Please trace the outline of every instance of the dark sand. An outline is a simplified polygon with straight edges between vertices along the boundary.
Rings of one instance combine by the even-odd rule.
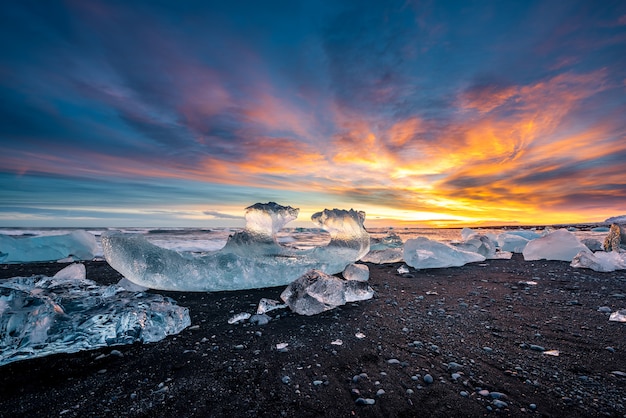
[[[608,321],[608,315],[597,311],[598,307],[626,308],[626,272],[603,273],[571,268],[567,262],[542,261],[526,263],[518,254],[511,260],[495,260],[457,268],[411,271],[412,278],[396,275],[397,264],[369,265],[376,296],[372,300],[354,303],[310,318],[285,311],[269,312],[274,319],[265,326],[226,323],[230,316],[241,311],[254,312],[260,297],[277,298],[283,288],[211,293],[165,293],[190,309],[193,328],[158,343],[111,347],[68,355],[62,354],[0,366],[0,417],[148,416],[153,417],[348,416],[624,416],[626,412],[626,324]],[[65,266],[54,262],[22,265],[0,265],[0,278],[38,274],[51,275]],[[87,262],[87,277],[104,284],[117,282],[121,276],[104,262]],[[559,357],[544,354],[531,344],[560,352]],[[478,393],[480,389],[501,393],[499,400]],[[374,405],[357,405],[358,396],[376,400]],[[287,352],[276,351],[277,343],[289,343]],[[429,385],[423,379],[428,373],[435,380]],[[109,354],[116,348],[124,357]],[[331,344],[339,338],[343,345]],[[536,285],[520,283],[533,280]],[[354,336],[360,331],[366,338]]]

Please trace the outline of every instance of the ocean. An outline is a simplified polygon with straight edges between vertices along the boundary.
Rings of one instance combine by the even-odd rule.
[[[102,257],[102,248],[100,244],[100,235],[106,231],[118,231],[126,233],[135,233],[144,235],[149,242],[161,247],[182,252],[204,253],[221,249],[225,244],[229,236],[243,228],[143,228],[8,228],[0,228],[0,234],[18,237],[63,235],[79,229],[84,230],[94,235],[98,244],[98,251],[95,257]],[[366,228],[373,239],[380,239],[391,233],[398,235],[404,243],[408,239],[421,236],[445,243],[462,241],[461,228],[403,228]],[[277,240],[281,245],[297,247],[303,249],[326,245],[330,240],[330,235],[325,231],[315,228],[284,228],[277,233]],[[609,228],[599,224],[589,225],[570,226],[567,228],[580,239],[592,238],[603,242]],[[498,228],[475,228],[474,230],[482,234],[493,234],[497,235],[503,232],[518,230],[518,227],[500,227]],[[541,233],[543,227],[531,228]]]

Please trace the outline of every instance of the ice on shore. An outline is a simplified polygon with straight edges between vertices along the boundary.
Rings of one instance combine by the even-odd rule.
[[[280,297],[289,307],[293,311],[299,314],[308,316],[318,314],[349,302],[371,299],[374,293],[367,282],[355,280],[346,280],[326,274],[324,272],[316,270],[310,270],[289,284],[286,289],[282,292]]]
[[[589,251],[580,251],[573,259],[570,266],[577,268],[588,268],[600,272],[611,272],[617,270],[622,270],[626,269],[626,253],[613,251],[609,252],[600,251],[593,253]]]
[[[509,231],[502,233],[497,236],[497,241],[498,245],[502,251],[517,253],[522,253],[528,242],[535,239],[541,236],[533,231],[520,230],[518,231]]]
[[[440,268],[460,266],[473,262],[477,262],[486,260],[484,256],[475,252],[465,251],[444,243],[433,241],[425,237],[417,237],[419,238],[407,240],[404,246],[404,250],[403,257],[406,264],[417,269],[430,268]]]
[[[93,259],[98,247],[96,241],[95,236],[83,230],[77,230],[68,234],[30,237],[17,237],[6,235],[0,235],[0,263],[7,263],[35,262],[46,261],[54,261],[64,259],[75,261],[80,260],[89,260]]]
[[[354,263],[347,266],[342,273],[343,277],[347,280],[354,280],[364,282],[368,281],[369,277],[369,269],[367,265],[363,264],[354,264]]]
[[[384,238],[372,238],[370,244],[370,251],[360,259],[364,262],[369,262],[377,264],[393,263],[402,261],[403,253],[403,241],[398,235],[390,231]]]
[[[488,236],[475,233],[467,234],[468,227],[462,231],[462,236],[464,240],[462,243],[453,243],[452,245],[457,248],[466,251],[478,253],[488,259],[496,258],[496,243],[491,240]]]
[[[376,264],[380,264],[395,263],[403,261],[403,248],[390,248],[382,250],[372,250],[361,258],[361,261],[368,262]]]
[[[57,353],[70,353],[102,347],[140,342],[156,342],[169,335],[178,333],[191,324],[188,309],[177,305],[172,299],[155,294],[129,292],[117,285],[101,286],[85,277],[85,265],[75,264],[67,267],[52,277],[40,276],[10,278],[0,282],[0,365],[20,360],[44,356]]]
[[[148,243],[141,235],[113,233],[102,234],[102,244],[106,261],[133,283],[155,289],[186,291],[213,291],[246,289],[286,285],[313,268],[329,274],[341,273],[347,265],[356,261],[369,252],[370,238],[363,226],[365,214],[354,210],[327,209],[312,216],[312,221],[330,234],[331,240],[328,245],[309,249],[283,247],[276,242],[276,232],[287,223],[297,217],[298,210],[271,202],[266,204],[256,204],[246,209],[246,228],[230,237],[223,249],[197,257],[192,257]]]
[[[572,261],[577,254],[582,251],[591,252],[584,244],[583,245],[575,235],[565,229],[560,229],[542,237],[532,240],[527,244],[522,253],[526,261],[530,261],[544,259],[549,260]]]
[[[613,223],[610,228],[609,232],[603,243],[603,249],[606,251],[616,251],[618,252],[622,249],[626,249],[626,227]]]

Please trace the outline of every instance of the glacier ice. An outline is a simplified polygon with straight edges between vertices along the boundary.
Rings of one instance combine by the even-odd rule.
[[[464,240],[462,243],[453,243],[452,245],[459,249],[466,251],[474,252],[484,256],[485,258],[490,259],[496,258],[496,244],[488,236],[476,233],[468,234],[465,228],[462,232],[462,236]]]
[[[115,269],[134,283],[154,289],[186,291],[212,291],[245,289],[286,285],[309,270],[317,269],[332,275],[341,272],[349,264],[358,260],[369,252],[370,238],[363,226],[366,213],[354,210],[326,209],[311,216],[312,221],[330,234],[331,238],[329,245],[307,249],[300,249],[281,246],[276,241],[276,232],[288,222],[296,218],[299,210],[272,202],[265,204],[258,203],[246,208],[246,228],[230,237],[223,249],[200,256],[193,257],[150,244],[139,234],[106,233],[102,235],[102,245],[107,262]]]
[[[530,240],[540,237],[536,233],[534,238],[528,238],[517,233],[511,232],[506,232],[498,235],[497,240],[499,248],[503,251],[515,253],[521,253]]]
[[[376,264],[380,264],[395,263],[403,261],[403,248],[390,248],[378,250],[372,250],[362,257],[360,261],[367,262]]]
[[[343,305],[347,302],[351,302],[369,299],[373,297],[374,292],[366,282],[355,280],[345,280],[325,273],[317,270],[310,270],[289,284],[281,294],[280,297],[289,307],[293,311],[301,315],[314,315],[334,308]]]
[[[83,230],[77,230],[68,234],[58,235],[27,237],[17,237],[5,235],[0,235],[0,262],[5,263],[37,262],[42,261],[52,261],[71,258],[73,260],[92,260],[98,249],[95,236],[88,232]]]
[[[370,246],[370,250],[383,250],[391,248],[400,248],[403,246],[403,242],[400,236],[390,230],[384,237],[380,238],[371,238]]]
[[[398,235],[391,231],[390,231],[382,238],[371,238],[370,251],[360,259],[364,262],[369,262],[377,264],[393,263],[402,261],[402,253],[403,241]]]
[[[610,228],[609,232],[604,242],[603,247],[605,251],[620,251],[620,249],[626,249],[626,229],[624,226],[613,223]]]
[[[86,278],[84,264],[72,264],[53,276],[14,277],[0,282],[0,365],[20,360],[44,356],[56,353],[72,353],[77,351],[136,342],[156,342],[169,335],[178,333],[191,324],[188,309],[176,305],[173,300],[162,295],[130,292],[116,285],[102,286]]]
[[[589,251],[580,251],[573,259],[571,263],[571,267],[582,268],[588,268],[600,272],[608,272],[626,269],[626,253],[613,251],[609,252],[600,251],[593,253]]]
[[[367,265],[363,264],[353,264],[348,265],[344,270],[342,274],[346,280],[354,280],[364,282],[368,281],[369,277],[369,269]]]
[[[261,315],[273,310],[286,308],[287,306],[283,304],[276,300],[264,298],[262,298],[259,302],[257,309],[256,314]]]
[[[420,237],[407,240],[404,245],[404,260],[406,264],[417,269],[430,268],[441,268],[459,266],[472,262],[484,261],[485,257],[480,254],[459,249],[447,244],[431,240],[425,237]]]
[[[530,241],[525,247],[522,253],[525,260],[530,261],[543,259],[550,260],[572,261],[577,254],[582,251],[591,252],[584,244],[583,245],[575,235],[565,229],[560,229],[544,236]]]

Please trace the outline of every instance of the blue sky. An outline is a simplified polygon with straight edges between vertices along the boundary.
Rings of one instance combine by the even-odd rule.
[[[548,223],[598,221],[626,211],[626,3],[619,1],[272,1],[268,2],[160,1],[21,1],[3,5],[0,24],[3,41],[0,57],[0,189],[0,226],[207,226],[236,224],[246,205],[270,201],[301,208],[303,225],[313,212],[330,207],[363,209],[368,215],[366,224],[473,225],[484,223]]]

